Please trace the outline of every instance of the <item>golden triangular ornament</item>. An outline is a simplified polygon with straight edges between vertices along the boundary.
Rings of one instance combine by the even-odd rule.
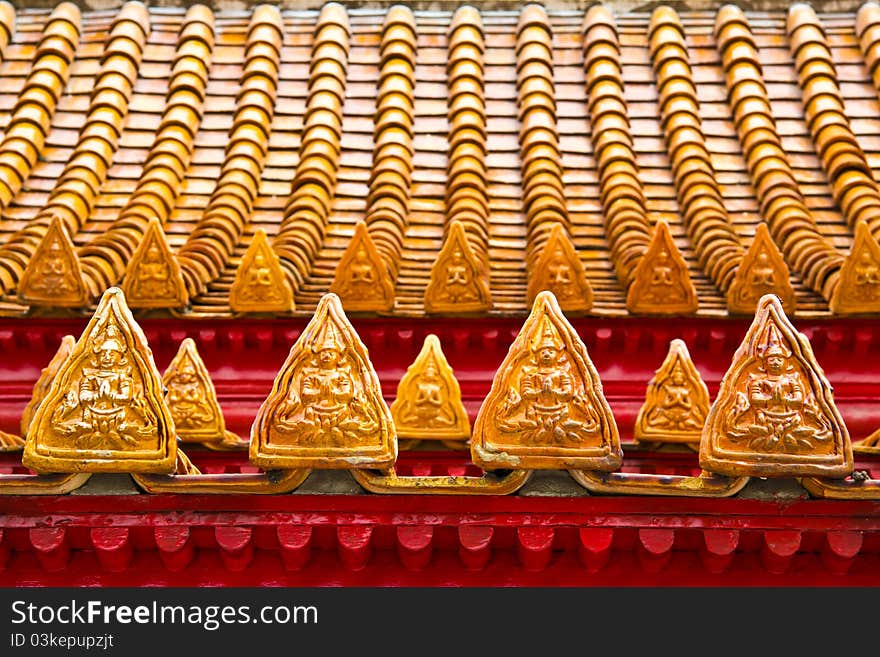
[[[176,355],[163,374],[163,383],[166,389],[165,400],[174,421],[178,437],[182,443],[219,443],[228,440],[225,422],[210,375],[197,350],[195,342],[190,338],[186,338],[182,342]]]
[[[866,221],[860,221],[856,228],[855,237],[852,248],[841,269],[840,278],[830,301],[830,309],[834,314],[845,315],[867,314],[880,312],[880,245],[871,233]]]
[[[587,312],[592,308],[593,298],[592,288],[586,276],[584,267],[567,232],[561,223],[557,223],[553,228],[542,251],[529,276],[527,295],[529,304],[533,303],[538,293],[545,290],[553,293],[563,311],[568,313]]]
[[[252,427],[250,453],[251,462],[267,469],[320,468],[380,468],[392,466],[398,454],[393,418],[383,398],[380,384],[365,347],[345,315],[339,298],[331,293],[322,297],[312,318],[295,343],[275,379],[271,393],[261,406]]]
[[[337,265],[334,279],[330,287],[330,292],[338,296],[347,311],[388,312],[394,307],[394,285],[387,268],[370,236],[365,222],[361,221],[356,224],[354,235]]]
[[[240,261],[229,295],[229,306],[234,313],[290,313],[294,308],[293,293],[281,267],[279,258],[269,244],[264,229],[257,229],[247,250]]]
[[[787,313],[795,311],[796,299],[790,280],[790,271],[781,253],[773,241],[765,223],[759,223],[752,243],[740,262],[726,297],[728,310],[732,313],[753,314],[759,301],[765,294],[774,294],[780,299]]]
[[[47,395],[53,381],[58,375],[60,369],[71,353],[76,342],[75,338],[71,335],[64,335],[56,352],[46,367],[42,369],[41,373],[34,386],[31,398],[23,412],[21,420],[21,436],[26,437],[36,409]]]
[[[653,315],[685,315],[695,313],[699,307],[695,289],[689,275],[687,265],[673,240],[667,224],[662,220],[657,222],[653,236],[645,253],[639,261],[627,291],[626,306],[629,313]]]
[[[487,273],[479,261],[468,243],[463,223],[453,220],[438,256],[431,269],[430,280],[424,295],[425,312],[450,314],[488,311],[492,305]]]
[[[133,318],[120,289],[113,287],[104,293],[93,316],[52,382],[46,397],[37,409],[29,429],[22,461],[24,465],[40,472],[128,472],[170,474],[176,470],[177,446],[173,421],[162,396],[162,382],[143,332]]]
[[[773,295],[765,295],[759,302],[754,320],[722,381],[718,395],[711,408],[703,430],[700,451],[700,464],[706,470],[730,476],[812,476],[845,477],[853,471],[853,454],[848,431],[834,403],[832,389],[814,355],[807,337],[797,332],[786,316],[780,300]]]
[[[46,232],[28,263],[18,286],[18,296],[23,302],[33,306],[84,307],[89,304],[89,297],[83,279],[79,260],[72,241],[64,225],[58,216],[54,216]]]
[[[634,429],[634,440],[667,443],[700,443],[702,430],[708,413],[710,401],[708,390],[692,360],[685,343],[679,339],[673,339],[665,360],[648,385],[645,402],[638,413]]]
[[[422,349],[401,380],[397,389],[397,396],[391,406],[391,411],[398,437],[410,439],[466,439],[470,437],[470,421],[462,403],[460,387],[442,350],[439,338],[430,333],[425,339]]]
[[[179,265],[169,246],[164,232],[158,219],[153,216],[141,242],[128,265],[121,287],[130,308],[181,308],[186,306],[189,299]]]
[[[471,441],[472,459],[483,469],[552,469],[567,468],[609,471],[617,469],[623,459],[617,427],[610,408],[603,394],[600,379],[583,343],[565,318],[552,292],[542,291],[537,296],[530,314],[494,377],[491,389],[478,412]]]

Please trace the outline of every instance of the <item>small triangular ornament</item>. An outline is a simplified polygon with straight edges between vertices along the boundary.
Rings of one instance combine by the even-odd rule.
[[[329,291],[338,296],[347,311],[388,312],[394,307],[394,285],[387,268],[370,236],[365,222],[361,221],[356,224],[354,235],[337,265],[335,276]]]
[[[79,260],[72,241],[64,225],[58,216],[54,216],[46,232],[29,261],[18,286],[18,296],[25,303],[32,306],[85,307],[89,305],[89,296],[83,279]]]
[[[645,253],[639,261],[627,291],[626,306],[629,313],[651,315],[686,315],[695,313],[698,308],[697,295],[688,271],[687,265],[673,240],[667,224],[662,220],[657,222],[653,236]]]
[[[492,305],[487,273],[479,261],[468,243],[464,227],[460,221],[452,220],[445,241],[431,270],[430,281],[425,291],[424,302],[426,312],[450,314],[488,311]]]
[[[163,383],[166,389],[165,400],[174,421],[178,437],[182,443],[220,443],[227,439],[225,422],[210,375],[197,350],[195,342],[189,337],[182,342],[176,355],[163,375]]]
[[[527,295],[529,304],[533,303],[538,293],[545,290],[553,293],[563,311],[569,313],[586,313],[592,308],[593,298],[592,288],[586,276],[584,267],[567,232],[561,223],[555,224],[538,259],[529,276]]]
[[[158,218],[153,217],[150,222],[142,240],[129,263],[121,287],[129,306],[133,308],[181,308],[187,305],[189,298],[177,259],[172,252]]]
[[[425,339],[422,349],[399,383],[396,398],[390,407],[398,437],[409,439],[444,439],[449,440],[470,438],[470,424],[467,412],[462,403],[460,387],[448,362],[442,351],[439,337],[430,333]]]
[[[700,451],[700,465],[706,470],[730,476],[793,477],[808,476],[845,477],[853,471],[853,452],[848,431],[834,403],[832,389],[814,355],[807,337],[797,332],[786,316],[779,298],[767,294],[759,302],[754,320],[721,383],[719,393],[711,408],[703,430]]]
[[[269,244],[264,229],[256,229],[252,241],[240,262],[229,295],[230,309],[236,313],[291,313],[294,308],[293,293],[281,267],[280,260]]]
[[[22,462],[37,472],[114,472],[170,474],[176,470],[177,444],[173,421],[162,396],[162,382],[143,332],[133,318],[120,289],[113,287],[104,293],[93,316],[52,382],[47,395],[37,409],[28,432]]]
[[[295,343],[275,379],[271,393],[261,406],[252,427],[250,453],[251,462],[266,469],[323,468],[384,468],[393,465],[398,454],[393,418],[383,397],[380,384],[365,347],[345,315],[339,298],[331,293],[322,297],[312,318]]]
[[[843,315],[871,314],[880,312],[880,246],[871,233],[866,221],[861,221],[857,224],[853,246],[842,267],[839,281],[830,300],[830,309],[834,314]]]
[[[76,342],[75,338],[71,335],[64,335],[56,352],[48,364],[42,371],[34,386],[31,398],[23,412],[21,420],[21,437],[26,437],[36,409],[47,395],[53,381],[58,375],[60,369],[71,353]]]
[[[617,427],[610,408],[604,396],[600,379],[583,343],[565,318],[552,292],[544,291],[537,295],[530,314],[494,377],[491,389],[478,412],[471,441],[471,452],[474,463],[487,470],[506,469],[578,469],[612,471],[620,466],[622,454]]]
[[[796,305],[795,293],[790,281],[789,269],[780,251],[772,239],[766,224],[762,222],[758,224],[755,235],[751,245],[739,264],[734,278],[727,292],[727,306],[730,313],[745,314],[753,314],[760,299],[768,293],[779,297],[787,313],[794,312]]]
[[[700,443],[702,431],[708,413],[710,402],[708,390],[692,360],[685,343],[679,339],[673,339],[665,360],[648,385],[645,402],[639,411],[634,428],[635,441],[646,441],[664,443]]]

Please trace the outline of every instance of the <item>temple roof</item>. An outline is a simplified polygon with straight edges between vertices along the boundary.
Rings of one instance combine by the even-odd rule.
[[[816,14],[803,4],[784,12],[696,11],[614,14],[600,6],[585,11],[555,11],[529,5],[518,11],[371,9],[326,5],[323,10],[159,8],[130,3],[120,10],[83,12],[66,2],[53,10],[4,8],[0,20],[9,36],[0,65],[0,209],[0,284],[6,292],[3,314],[26,314],[15,288],[51,217],[60,216],[74,242],[93,298],[118,281],[154,214],[181,263],[192,304],[180,316],[229,316],[229,294],[240,261],[258,228],[266,232],[294,291],[296,314],[309,317],[330,285],[358,221],[364,220],[395,282],[393,315],[423,316],[425,291],[449,221],[461,218],[477,258],[484,257],[492,300],[490,315],[525,315],[529,270],[554,224],[564,225],[592,287],[592,315],[627,316],[627,278],[645,253],[658,221],[666,223],[696,291],[700,316],[727,316],[725,291],[763,221],[790,270],[798,317],[826,317],[861,220],[875,233],[876,168],[880,166],[880,70],[880,6],[866,3],[859,12]],[[452,181],[469,201],[451,194]]]

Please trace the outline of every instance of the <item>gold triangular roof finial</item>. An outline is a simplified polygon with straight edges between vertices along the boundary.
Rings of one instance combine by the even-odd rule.
[[[529,275],[527,294],[531,305],[540,291],[547,290],[553,293],[563,311],[570,313],[585,313],[591,311],[593,300],[593,293],[582,262],[579,258],[569,235],[561,223],[556,222],[536,262]]]
[[[659,220],[656,224],[653,236],[645,253],[639,261],[627,291],[626,306],[629,313],[655,315],[686,315],[695,313],[698,308],[697,296],[684,259],[675,244],[665,221]]]
[[[391,466],[396,461],[397,445],[393,419],[383,397],[380,384],[365,347],[345,315],[339,298],[331,293],[322,297],[312,318],[295,343],[275,379],[271,393],[261,406],[252,427],[250,453],[251,462],[267,469],[324,468],[382,468]],[[332,324],[339,345],[336,349],[327,340],[327,324]]]
[[[464,226],[460,221],[452,220],[446,238],[434,264],[431,269],[430,280],[425,292],[424,299],[425,310],[429,313],[464,313],[488,311],[492,306],[487,273],[473,252],[467,240]]]
[[[880,245],[872,235],[867,222],[863,220],[859,222],[856,228],[854,241],[850,253],[846,258],[842,267],[839,280],[830,300],[830,309],[834,314],[841,315],[871,314],[880,312]]]
[[[231,446],[243,443],[240,439],[226,430],[225,421],[216,393],[213,382],[192,338],[186,338],[181,343],[177,353],[163,374],[163,383],[166,389],[165,400],[174,421],[178,437],[182,443],[200,443],[211,446],[223,445]]]
[[[775,295],[765,295],[759,302],[754,320],[722,381],[718,395],[711,408],[703,430],[700,449],[700,465],[707,470],[729,476],[812,476],[845,477],[853,471],[853,455],[849,434],[835,405],[831,387],[815,358],[808,339],[796,330],[785,315],[781,302]]]
[[[234,313],[291,313],[294,308],[293,293],[281,267],[279,259],[269,244],[264,229],[257,229],[247,250],[242,258],[236,271],[235,279],[229,293],[229,306]]]
[[[31,398],[23,411],[21,421],[21,437],[26,437],[32,420],[37,408],[46,396],[54,379],[58,376],[59,370],[71,353],[76,342],[75,338],[71,335],[64,335],[56,352],[48,364],[42,371],[34,386]]]
[[[130,308],[183,308],[188,304],[189,299],[178,262],[171,250],[165,234],[157,217],[152,217],[142,240],[127,266],[121,287]]]
[[[354,234],[337,265],[334,279],[329,290],[340,298],[345,309],[349,311],[388,312],[394,307],[394,285],[386,265],[375,246],[364,221],[360,221],[356,224]]]
[[[128,308],[122,291],[114,286],[104,293],[93,316],[54,379],[45,398],[37,409],[28,431],[22,463],[38,472],[127,472],[173,474],[176,468],[177,446],[174,423],[162,395],[162,382],[144,335]]]
[[[391,406],[391,411],[399,438],[422,439],[462,440],[470,437],[470,424],[468,415],[462,403],[460,387],[444,354],[438,337],[430,333],[425,339],[422,349],[401,380],[397,389],[397,396]]]
[[[568,323],[552,293],[544,290],[537,295],[530,314],[494,377],[491,389],[480,408],[474,426],[471,447],[473,462],[486,470],[505,469],[562,469],[567,468],[609,471],[617,469],[623,460],[618,431],[610,408],[604,396],[598,374],[590,359],[585,346],[572,326]]]
[[[28,263],[18,286],[18,296],[23,302],[33,306],[48,306],[81,308],[89,305],[89,296],[83,279],[79,260],[74,245],[61,219],[56,214],[52,219],[45,234]]]
[[[758,224],[753,241],[737,268],[735,276],[727,292],[726,298],[728,310],[732,313],[750,314],[754,313],[760,298],[767,294],[773,294],[779,298],[787,312],[794,312],[796,305],[795,293],[791,284],[789,269],[780,251],[772,239],[767,225],[763,222]]]
[[[693,362],[685,343],[679,339],[674,339],[670,343],[666,358],[648,384],[645,401],[638,414],[634,429],[634,437],[636,441],[667,443],[700,443],[702,431],[708,413],[710,402],[708,390]]]

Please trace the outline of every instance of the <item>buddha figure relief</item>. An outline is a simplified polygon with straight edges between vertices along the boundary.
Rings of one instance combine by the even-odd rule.
[[[765,223],[759,223],[751,245],[738,264],[735,275],[727,292],[727,304],[730,311],[737,313],[753,313],[759,300],[765,295],[774,294],[780,298],[784,307],[790,311],[794,310],[796,301],[788,267],[781,253],[773,240]]]
[[[292,290],[282,270],[278,258],[272,250],[262,229],[258,229],[254,234],[253,240],[241,260],[229,296],[230,307],[235,312],[250,312],[259,313],[290,312],[294,306]]]
[[[626,304],[629,311],[633,313],[662,315],[694,313],[699,308],[695,289],[689,275],[687,264],[673,241],[669,228],[665,221],[659,220],[656,224],[653,236],[632,274],[632,279],[628,286]]]
[[[173,373],[164,380],[167,390],[166,400],[179,433],[201,429],[211,425],[216,419],[208,399],[207,393],[200,381],[197,370],[191,360],[185,358]]]
[[[774,295],[765,295],[758,302],[755,318],[721,382],[718,394],[711,407],[701,435],[700,464],[704,469],[730,476],[847,476],[853,469],[852,450],[847,430],[834,403],[832,391],[806,337],[796,331],[786,316],[781,301]]]
[[[365,222],[361,221],[356,225],[354,234],[345,251],[337,264],[334,279],[329,290],[341,298],[346,309],[356,311],[372,311],[377,312],[390,310],[394,303],[394,285],[387,265],[378,252],[372,241]]]
[[[748,380],[742,391],[738,391],[736,404],[727,416],[728,436],[737,441],[747,441],[751,449],[764,452],[812,450],[830,441],[831,427],[818,410],[813,396],[796,366],[791,359],[792,353],[783,342],[778,329],[771,324],[767,327],[763,341],[757,348],[759,361],[748,375]]]
[[[529,468],[580,467],[602,470],[618,468],[622,456],[616,425],[610,408],[603,395],[598,373],[589,358],[586,348],[574,329],[567,321],[552,293],[544,290],[537,295],[530,315],[495,375],[490,392],[481,405],[474,427],[471,443],[472,458],[476,464],[488,469],[503,467]]]
[[[44,257],[39,262],[36,277],[32,284],[32,288],[49,296],[61,296],[70,293],[75,290],[75,285],[71,279],[71,274],[64,257],[63,246],[58,239],[52,241],[49,245]]]
[[[460,387],[442,351],[439,338],[432,334],[427,336],[422,349],[399,383],[396,398],[391,406],[391,411],[399,437],[417,439],[467,439],[470,434],[470,425],[467,413],[462,404]]]
[[[355,381],[351,362],[347,359],[346,350],[333,324],[327,323],[310,348],[311,354],[300,372],[294,378],[290,393],[280,409],[277,420],[278,432],[296,432],[305,444],[340,446],[353,442],[367,441],[378,428],[377,415],[365,401]]]
[[[488,286],[488,277],[468,242],[463,223],[453,219],[442,248],[431,270],[431,278],[424,295],[425,311],[450,313],[483,311],[491,308],[491,298]]]
[[[677,338],[671,341],[666,359],[648,384],[645,402],[638,414],[634,428],[634,436],[637,441],[656,441],[662,443],[698,443],[709,408],[709,397],[708,390],[697,370],[683,341]]]
[[[553,228],[529,276],[528,294],[531,299],[542,289],[552,292],[563,310],[573,312],[588,312],[592,306],[592,290],[586,276],[582,262],[576,252],[569,236],[561,223],[557,223]]]
[[[109,323],[103,327],[92,347],[90,361],[81,368],[80,375],[53,413],[53,420],[57,432],[73,439],[75,446],[84,449],[112,449],[121,450],[137,444],[155,432],[155,417],[143,403],[140,391],[140,382],[134,378],[129,362],[128,351],[124,338],[115,324]]]
[[[381,468],[393,465],[397,454],[394,423],[366,349],[345,315],[340,299],[330,292],[322,297],[311,320],[300,335],[275,379],[272,391],[260,408],[251,430],[250,462],[265,468],[321,467],[326,468]]]

